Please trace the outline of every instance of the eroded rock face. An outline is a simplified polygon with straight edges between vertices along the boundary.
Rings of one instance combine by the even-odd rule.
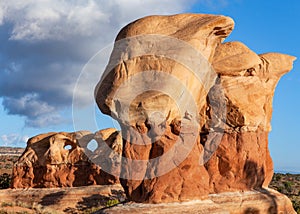
[[[42,187],[70,187],[100,184],[112,184],[118,182],[118,174],[119,166],[112,166],[108,157],[114,158],[114,163],[119,163],[121,156],[120,148],[122,144],[121,138],[119,132],[114,129],[99,130],[96,134],[86,131],[81,131],[70,133],[65,132],[41,134],[34,137],[28,140],[26,149],[13,168],[13,175],[12,188]],[[88,145],[93,139],[98,145],[94,151],[88,150]],[[112,175],[102,169],[109,167],[116,172]],[[100,161],[104,155],[109,156],[106,158],[107,164]],[[103,152],[103,148],[109,148],[111,150]]]
[[[292,69],[292,63],[295,59],[295,57],[283,54],[275,53],[270,53],[257,55],[243,44],[239,42],[229,42],[220,45],[216,50],[213,62],[213,66],[215,70],[220,76],[220,83],[226,98],[226,123],[224,126],[224,133],[218,149],[216,151],[205,165],[210,175],[210,192],[216,192],[240,190],[267,187],[271,180],[273,175],[273,166],[268,147],[268,134],[271,130],[272,102],[275,88],[281,76]],[[212,139],[207,140],[202,144],[210,144]]]
[[[229,17],[206,15],[190,15],[160,16],[147,17],[133,23],[122,29],[118,36],[110,61],[105,73],[96,90],[96,99],[101,111],[112,116],[120,122],[122,129],[123,145],[123,156],[121,177],[125,179],[121,181],[130,200],[155,202],[185,200],[202,197],[209,193],[209,175],[203,164],[199,165],[200,156],[203,152],[203,147],[200,143],[199,132],[205,121],[199,118],[199,110],[205,106],[207,93],[216,80],[217,75],[213,73],[204,73],[211,70],[209,63],[213,58],[215,49],[231,31],[233,27],[233,21]],[[197,71],[202,69],[206,70],[203,73]]]
[[[258,55],[240,42],[222,43],[234,27],[234,22],[230,17],[196,14],[182,14],[171,16],[151,16],[136,21],[123,28],[117,37],[109,63],[103,76],[95,90],[95,97],[100,110],[118,120],[122,128],[123,146],[123,156],[121,172],[121,182],[129,199],[138,202],[147,202],[154,203],[191,200],[204,198],[210,193],[218,193],[228,191],[249,190],[269,185],[273,172],[273,167],[268,148],[268,135],[272,111],[272,100],[276,84],[282,75],[291,70],[294,57],[276,53]]]

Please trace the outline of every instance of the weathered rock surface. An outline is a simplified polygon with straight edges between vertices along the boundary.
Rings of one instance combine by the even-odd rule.
[[[109,63],[103,76],[95,90],[95,97],[100,110],[118,120],[122,128],[123,146],[123,156],[121,172],[121,183],[129,199],[138,202],[158,203],[202,199],[213,193],[257,189],[268,185],[274,171],[268,148],[268,135],[272,111],[272,100],[276,84],[282,75],[291,70],[294,57],[282,54],[272,53],[258,55],[240,42],[222,43],[232,30],[234,23],[230,17],[196,14],[183,14],[172,16],[151,16],[136,21],[123,28],[117,37]]]
[[[263,187],[267,187],[272,178],[273,172],[273,166],[268,147],[268,132],[272,129],[270,124],[272,113],[272,102],[275,88],[281,76],[285,73],[292,69],[292,63],[296,57],[277,53],[272,53],[257,55],[243,44],[239,42],[228,42],[220,45],[216,50],[213,65],[216,71],[220,76],[220,84],[225,95],[226,99],[226,107],[227,111],[226,118],[218,118],[218,120],[225,121],[224,132],[218,148],[205,165],[210,175],[210,192],[218,192],[240,190],[244,190]],[[202,143],[209,144],[215,139],[209,139]],[[218,134],[216,130],[211,130],[210,133]]]
[[[118,172],[121,166],[112,166],[111,163],[120,163],[121,154],[120,149],[122,142],[119,132],[114,129],[107,129],[94,133],[86,131],[82,131],[70,133],[63,132],[57,133],[50,133],[38,135],[28,140],[26,149],[13,168],[12,188],[43,187],[71,187],[101,184],[113,184],[118,182]],[[95,151],[88,150],[88,145],[91,140],[94,140],[99,144]],[[116,173],[110,174],[102,168],[110,168]],[[104,154],[106,162],[101,161]],[[114,161],[110,161],[109,157],[114,159]]]
[[[199,166],[199,161],[203,148],[200,143],[199,133],[201,126],[197,111],[205,106],[206,102],[207,90],[215,81],[217,75],[210,75],[203,81],[200,76],[206,73],[191,72],[190,68],[199,69],[203,66],[209,67],[208,61],[212,60],[215,48],[231,31],[233,27],[233,21],[229,17],[206,15],[190,15],[162,16],[154,16],[139,20],[122,29],[118,36],[117,41],[104,77],[96,89],[96,100],[102,112],[110,114],[121,123],[122,131],[122,136],[124,140],[123,154],[126,158],[122,163],[121,181],[130,199],[136,201],[163,202],[201,198],[209,193],[209,175],[204,166]],[[152,37],[153,33],[162,35]],[[193,61],[196,54],[198,61]],[[119,64],[115,68],[116,60]]]
[[[114,207],[104,209],[95,213],[115,214],[119,213],[126,214],[132,214],[145,213],[149,214],[160,213],[172,214],[187,213],[192,214],[196,213],[201,214],[236,214],[265,213],[276,214],[280,213],[285,214],[296,214],[289,199],[285,196],[271,189],[267,189],[260,191],[254,191],[238,192],[228,193],[212,194],[205,200],[196,200],[187,202],[175,203],[147,204],[127,203],[118,205]]]
[[[20,208],[25,207],[32,208],[24,211],[27,213],[53,213],[57,214],[74,213],[91,213],[91,209],[100,209],[107,206],[107,201],[116,199],[122,203],[125,199],[125,195],[122,186],[118,183],[113,185],[99,185],[75,187],[53,188],[40,188],[18,189],[12,189],[0,190],[0,199],[1,209],[9,213],[21,213]],[[5,206],[6,204],[10,206]]]

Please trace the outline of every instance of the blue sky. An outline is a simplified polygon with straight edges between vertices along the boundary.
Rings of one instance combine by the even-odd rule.
[[[112,42],[120,28],[129,22],[141,17],[152,14],[199,13],[221,14],[232,17],[235,21],[235,29],[226,41],[240,40],[257,53],[274,52],[280,52],[300,57],[300,44],[299,40],[300,30],[300,1],[294,0],[285,1],[277,0],[269,1],[251,0],[200,0],[196,1],[172,0],[144,0],[110,0],[69,1],[49,0],[42,1],[28,0],[1,0],[0,5],[0,140],[0,146],[24,146],[28,137],[44,132],[57,131],[73,131],[72,114],[72,101],[74,88],[77,80],[84,66],[93,55]],[[300,172],[300,146],[298,138],[300,99],[300,64],[298,59],[294,64],[294,69],[280,80],[276,90],[273,106],[272,132],[270,133],[269,144],[274,163],[275,170],[279,171]],[[108,117],[102,116],[95,110],[98,116],[97,123],[97,128],[116,126]],[[79,102],[83,112],[88,100],[83,96]],[[82,121],[82,128],[94,130]]]

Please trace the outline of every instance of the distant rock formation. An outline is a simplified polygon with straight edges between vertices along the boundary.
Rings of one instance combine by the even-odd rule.
[[[134,21],[122,29],[118,35],[107,67],[95,90],[96,101],[100,110],[118,120],[122,128],[123,146],[123,157],[120,178],[128,198],[136,202],[158,203],[202,199],[213,193],[252,190],[268,186],[273,174],[273,166],[268,147],[268,134],[270,127],[273,94],[277,83],[281,76],[291,70],[295,57],[277,53],[270,53],[258,55],[240,42],[232,42],[222,43],[235,26],[231,17],[197,14],[181,14],[170,16],[151,16]]]
[[[120,166],[112,165],[112,161],[107,157],[113,158],[113,164],[120,162],[121,154],[122,140],[120,134],[116,129],[110,129],[102,130],[94,134],[87,131],[82,131],[70,133],[63,132],[57,133],[50,133],[38,135],[29,139],[25,151],[14,166],[13,171],[12,188],[45,187],[51,188],[54,187],[72,187],[99,184],[113,184],[119,182],[117,175]],[[94,151],[88,150],[88,145],[91,140],[95,140],[98,144]],[[102,166],[108,168],[108,167],[115,171],[114,176],[102,170]],[[102,155],[108,155],[103,162]]]
[[[0,147],[0,155],[16,156],[20,156],[24,151],[24,148],[8,147]]]

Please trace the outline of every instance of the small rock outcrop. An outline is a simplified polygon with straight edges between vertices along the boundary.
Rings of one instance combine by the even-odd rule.
[[[41,134],[29,139],[25,151],[14,166],[13,171],[12,188],[45,187],[49,188],[58,187],[73,187],[100,184],[113,184],[119,182],[117,174],[111,175],[101,168],[110,168],[117,171],[121,168],[115,164],[120,162],[122,142],[120,133],[114,129],[107,129],[94,133],[86,131],[82,131],[70,133],[65,132]],[[93,140],[99,145],[95,147],[93,152],[88,148],[88,144]],[[102,159],[102,155],[106,157],[104,163]],[[108,157],[115,159],[111,162]],[[106,147],[110,147],[108,152]],[[111,165],[113,161],[114,165]]]
[[[240,42],[232,42],[222,43],[235,26],[231,17],[197,14],[182,14],[170,16],[152,16],[143,18],[131,23],[122,29],[118,35],[107,67],[95,90],[95,98],[99,108],[104,113],[110,115],[120,123],[122,129],[123,145],[120,179],[129,200],[137,202],[157,203],[194,200],[206,198],[209,194],[259,189],[268,186],[273,174],[273,166],[268,147],[268,134],[271,128],[272,101],[275,88],[281,76],[291,70],[295,57],[278,53],[257,54]]]

